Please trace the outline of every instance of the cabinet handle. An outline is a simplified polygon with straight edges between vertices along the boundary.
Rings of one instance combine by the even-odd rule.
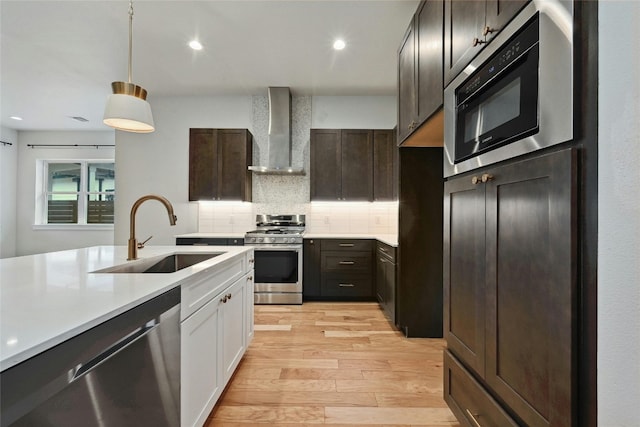
[[[253,276],[248,276],[247,279],[247,281],[249,281],[253,280]]]
[[[342,247],[352,247],[355,245],[352,243],[340,243],[339,246]]]
[[[481,180],[484,184],[485,183],[494,179],[494,176],[489,174],[486,174],[486,173],[481,176]]]
[[[475,425],[477,427],[482,427],[478,422],[476,418],[477,417],[479,417],[479,414],[472,414],[470,410],[468,409],[466,409],[467,414],[468,414]]]
[[[254,263],[254,259],[250,259],[249,262],[250,263]]]
[[[483,36],[487,36],[489,34],[493,33],[497,31],[497,29],[492,28],[488,26],[485,26],[483,30]]]
[[[224,297],[220,299],[220,302],[225,303],[227,302],[227,296],[225,295]]]
[[[385,253],[388,251],[384,248],[380,247],[379,250],[380,251],[384,253]]]
[[[228,301],[229,300],[232,298],[232,294],[230,293],[226,295]]]
[[[381,257],[380,256],[379,260],[381,263],[385,263],[385,260]]]
[[[342,265],[353,265],[356,263],[353,261],[340,261],[339,264]]]
[[[351,283],[341,283],[340,282],[339,287],[355,287],[355,285]]]
[[[474,185],[476,185],[480,183],[481,181],[481,179],[476,176],[473,176],[471,180],[471,183]]]
[[[476,38],[478,37],[474,38],[472,42],[472,46],[475,47],[479,45],[484,44],[487,42],[479,39],[480,38]]]

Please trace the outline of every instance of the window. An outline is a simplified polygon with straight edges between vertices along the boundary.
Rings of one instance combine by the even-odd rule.
[[[115,164],[111,161],[98,160],[92,161],[44,161],[44,207],[41,224],[76,224],[83,225],[106,224],[113,224],[114,218],[115,172]]]

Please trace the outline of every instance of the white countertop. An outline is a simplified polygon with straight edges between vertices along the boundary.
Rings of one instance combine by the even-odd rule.
[[[96,270],[136,261],[127,261],[127,246],[98,246],[87,248],[4,259],[0,259],[0,370],[4,370],[89,329],[179,285],[181,281],[194,274],[231,261],[235,257],[254,248],[239,246],[148,246],[138,251],[139,259],[185,252],[223,252],[223,254],[174,273],[132,274],[122,274],[90,273]]]
[[[374,239],[382,242],[394,247],[398,247],[398,236],[395,234],[358,234],[336,233],[313,233],[305,232],[304,237],[306,239],[312,238],[321,239],[325,238],[326,239]]]

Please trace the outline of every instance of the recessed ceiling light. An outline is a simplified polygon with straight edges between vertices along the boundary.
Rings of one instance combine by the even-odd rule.
[[[21,121],[23,120],[23,118],[18,116],[11,116],[10,118],[14,120]]]
[[[195,40],[191,40],[188,45],[194,50],[202,50],[203,46],[202,45],[199,41]]]
[[[334,41],[333,48],[336,50],[341,50],[345,48],[346,44],[342,39],[338,39]]]

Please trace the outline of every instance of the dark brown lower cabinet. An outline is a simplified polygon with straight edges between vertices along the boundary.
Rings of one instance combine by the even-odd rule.
[[[364,239],[305,239],[303,249],[303,299],[308,301],[315,300],[374,300],[373,251],[374,244],[372,240]]]
[[[386,316],[394,326],[396,322],[396,248],[382,242],[377,242],[376,247],[376,275],[375,286],[377,299]]]
[[[576,426],[576,400],[577,218],[577,157],[575,149],[568,149],[525,160],[486,169],[445,182],[444,227],[444,270],[445,334],[448,350],[445,359],[445,399],[458,418],[474,426],[471,416],[482,426],[511,425],[510,417],[519,425],[536,426]]]

